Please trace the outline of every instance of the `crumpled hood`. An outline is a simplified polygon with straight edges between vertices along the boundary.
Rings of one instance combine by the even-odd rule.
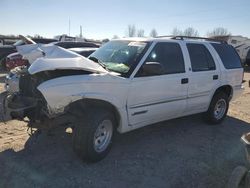
[[[94,62],[78,54],[52,44],[43,45],[41,44],[33,44],[29,45],[25,45],[18,47],[17,48],[18,52],[22,55],[24,59],[28,59],[31,65],[28,70],[30,74],[35,74],[39,72],[53,70],[84,70],[96,73],[98,72],[105,73],[107,72],[104,68],[97,63]]]
[[[39,72],[51,70],[84,70],[96,73],[100,72],[103,73],[108,72],[98,64],[86,58],[82,57],[76,57],[74,58],[40,58],[35,61],[29,68],[28,70],[30,74],[35,74]]]

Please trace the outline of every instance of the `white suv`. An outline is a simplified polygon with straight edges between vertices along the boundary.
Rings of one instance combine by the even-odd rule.
[[[4,106],[5,114],[14,119],[23,119],[27,116],[30,121],[29,126],[41,129],[60,124],[71,126],[73,130],[73,147],[82,159],[89,161],[98,161],[105,157],[110,150],[114,131],[124,133],[154,123],[175,118],[203,112],[207,120],[212,124],[220,123],[226,116],[230,100],[240,94],[243,89],[242,84],[243,70],[239,56],[232,46],[219,41],[213,41],[203,38],[174,37],[170,38],[137,39],[131,38],[110,41],[95,52],[87,59],[71,53],[70,57],[53,58],[53,53],[57,50],[51,50],[52,56],[39,58],[33,62],[26,73],[21,71],[19,75],[19,90],[8,92]],[[6,78],[11,80],[13,75]],[[7,91],[10,86],[6,85]]]

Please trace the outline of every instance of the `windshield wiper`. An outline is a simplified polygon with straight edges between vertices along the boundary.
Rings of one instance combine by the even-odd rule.
[[[104,69],[109,71],[109,70],[103,62],[97,58],[93,56],[90,56],[89,59],[92,60],[102,66]]]

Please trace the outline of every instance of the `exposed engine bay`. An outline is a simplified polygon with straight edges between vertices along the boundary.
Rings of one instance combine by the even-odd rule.
[[[6,88],[8,92],[5,103],[10,111],[10,117],[13,119],[22,119],[28,117],[30,121],[41,121],[48,117],[46,100],[43,97],[43,96],[37,88],[37,86],[46,81],[56,78],[66,76],[79,75],[90,74],[90,71],[78,70],[62,70],[46,71],[38,73],[34,75],[30,75],[26,70],[28,70],[24,68],[18,70],[16,74],[8,75],[9,79],[7,77],[6,84]],[[14,81],[16,83],[10,83]],[[12,86],[15,85],[15,87]]]
[[[4,120],[15,119],[24,120],[24,118],[28,117],[28,121],[33,123],[37,122],[41,123],[42,122],[47,121],[51,118],[48,112],[48,105],[42,93],[37,88],[41,83],[61,77],[79,75],[83,75],[101,72],[105,72],[105,70],[99,65],[86,58],[83,57],[77,54],[53,45],[26,45],[18,48],[18,52],[28,59],[30,63],[29,67],[26,66],[18,67],[10,71],[6,78],[5,82],[6,96],[3,103]]]

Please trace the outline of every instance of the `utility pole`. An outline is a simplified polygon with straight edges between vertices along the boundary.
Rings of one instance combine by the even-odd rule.
[[[69,19],[69,29],[68,27],[69,31],[68,33],[70,37],[70,26],[71,28],[70,17]]]
[[[79,34],[80,38],[84,37],[82,35],[82,26],[80,24],[80,36]]]

